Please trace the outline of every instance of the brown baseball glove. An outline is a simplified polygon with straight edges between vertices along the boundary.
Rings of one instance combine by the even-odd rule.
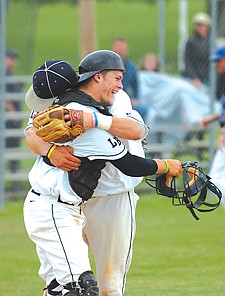
[[[36,134],[40,137],[46,142],[50,142],[63,143],[71,141],[79,136],[84,132],[83,123],[83,111],[79,110],[71,110],[67,108],[63,107],[59,105],[52,105],[46,109],[36,114],[33,118],[33,124],[36,129]]]

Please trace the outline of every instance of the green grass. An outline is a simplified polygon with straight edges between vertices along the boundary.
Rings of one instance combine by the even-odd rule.
[[[224,290],[225,286],[223,278],[225,270],[224,264],[225,254],[225,244],[221,242],[225,237],[225,231],[220,225],[224,223],[225,215],[224,210],[220,208],[211,213],[201,213],[197,216],[201,219],[197,222],[191,215],[187,209],[183,207],[172,207],[169,200],[160,196],[150,195],[141,197],[137,211],[137,233],[135,243],[133,263],[128,276],[127,295],[138,295],[138,291],[145,295],[163,296],[166,295],[171,296],[204,295],[224,295]]]
[[[128,274],[126,296],[142,295],[167,296],[187,296],[191,295],[206,296],[223,296],[225,288],[224,276],[225,272],[225,244],[223,240],[225,236],[225,231],[223,227],[225,218],[225,213],[222,207],[210,213],[198,213],[200,220],[196,221],[185,207],[172,207],[169,199],[152,194],[142,194],[137,208],[137,232],[134,247],[134,254],[132,264]],[[0,295],[4,295],[7,290],[7,295],[22,296],[31,296],[42,295],[43,282],[37,274],[39,265],[34,244],[29,240],[24,227],[22,215],[22,201],[18,202],[7,202],[5,208],[0,213],[0,260],[1,264],[0,283]]]
[[[6,293],[9,295],[21,296],[42,295],[41,290],[43,285],[37,274],[38,266],[39,266],[35,251],[35,246],[29,239],[26,233],[23,222],[22,213],[22,202],[8,203],[7,202],[4,210],[0,211],[0,258],[1,264],[0,283],[1,281],[0,290],[0,295],[4,295]]]
[[[12,47],[18,50],[20,54],[20,59],[18,64],[17,73],[29,75],[47,59],[57,58],[68,60],[76,69],[80,59],[79,30],[79,16],[78,6],[65,1],[49,3],[34,1],[19,1],[11,0],[7,15],[7,47]],[[106,1],[102,1],[96,0],[96,23],[97,49],[111,49],[112,40],[119,36],[125,37],[129,41],[130,47],[129,57],[138,65],[145,54],[150,51],[158,53],[159,8],[158,1],[124,1],[120,0]],[[165,9],[166,17],[165,44],[166,56],[166,70],[170,73],[176,73],[177,69],[178,29],[178,14],[179,8],[177,0],[167,0]],[[189,28],[190,34],[192,29],[192,18],[194,14],[200,11],[206,11],[207,0],[190,0],[188,7]]]

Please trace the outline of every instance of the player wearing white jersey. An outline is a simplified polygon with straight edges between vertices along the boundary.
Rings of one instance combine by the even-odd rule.
[[[126,273],[129,267],[132,254],[132,246],[135,230],[135,207],[138,198],[133,189],[141,179],[127,177],[124,173],[135,176],[141,176],[165,171],[166,167],[164,160],[145,160],[141,158],[133,157],[128,153],[126,148],[119,139],[102,130],[94,128],[85,132],[81,137],[76,139],[70,144],[74,149],[76,155],[89,160],[83,163],[88,166],[88,172],[81,166],[77,174],[72,174],[75,185],[68,181],[68,173],[45,163],[42,157],[38,158],[29,176],[30,181],[33,189],[28,194],[24,208],[25,223],[29,234],[39,248],[43,249],[49,261],[45,267],[42,260],[42,266],[45,270],[43,277],[47,279],[47,284],[53,278],[53,274],[50,270],[50,264],[54,269],[54,274],[58,282],[64,286],[63,295],[78,295],[76,290],[71,290],[71,282],[77,282],[80,274],[89,268],[89,264],[86,259],[87,248],[82,249],[82,242],[78,239],[80,249],[74,250],[74,245],[82,225],[85,221],[83,232],[85,238],[92,250],[95,258],[97,278],[100,289],[100,295],[123,295],[125,286]],[[88,77],[84,77],[83,81],[105,70],[113,75],[107,79],[102,77],[102,90],[108,93],[107,83],[114,80],[114,91],[121,89],[122,69],[105,67]],[[92,185],[91,174],[85,179],[87,183],[82,183],[80,173],[85,172],[86,177],[91,169],[95,173],[97,168],[101,171],[101,177],[95,185],[89,189],[93,191],[92,198],[81,204],[84,215],[79,214],[79,204],[88,198],[83,193],[88,185]],[[61,226],[60,212],[64,208],[67,215],[73,211],[79,226],[65,223]],[[181,173],[181,163],[176,160],[169,160],[171,167],[171,174],[177,176]],[[72,109],[81,109],[87,112],[93,112],[93,107],[87,107],[71,102],[66,106]],[[42,207],[51,224],[41,222],[38,213]],[[83,259],[86,263],[78,268],[76,259]],[[136,150],[143,155],[143,151],[140,147]],[[112,104],[112,91],[108,105]],[[137,146],[130,143],[128,149]],[[132,109],[126,111],[128,118]],[[123,173],[119,173],[115,167],[119,168]],[[49,246],[56,244],[57,248]],[[89,177],[91,184],[87,184]],[[102,57],[105,61],[104,51]],[[59,209],[58,214],[54,209]],[[44,229],[46,233],[42,234]]]
[[[119,171],[111,164],[107,163],[103,171],[94,195],[100,197],[107,196],[107,200],[99,199],[99,203],[93,205],[88,202],[84,204],[84,213],[87,212],[86,220],[86,226],[83,231],[84,236],[86,237],[90,246],[94,249],[96,243],[102,238],[97,235],[97,231],[104,230],[109,236],[109,238],[105,237],[108,241],[107,245],[115,245],[118,255],[114,263],[115,267],[111,267],[116,277],[118,277],[115,266],[120,272],[120,276],[115,284],[112,277],[108,278],[104,264],[99,264],[103,260],[106,265],[107,261],[109,248],[101,243],[97,250],[100,251],[103,246],[104,250],[95,260],[99,266],[98,273],[102,280],[99,280],[109,291],[117,291],[121,293],[124,288],[126,272],[130,264],[132,249],[119,248],[118,241],[127,243],[127,247],[131,247],[135,231],[135,208],[138,197],[134,192],[133,189],[143,178],[130,178]],[[79,207],[75,206],[71,212],[70,206],[57,202],[60,195],[60,201],[78,205],[82,199],[72,191],[67,180],[67,172],[50,166],[43,162],[43,157],[39,157],[29,174],[29,178],[32,188],[25,207],[25,219],[28,231],[38,246],[38,253],[46,249],[48,256],[50,262],[54,261],[54,267],[55,273],[62,273],[64,269],[66,270],[67,263],[64,256],[61,255],[62,262],[53,259],[61,256],[57,252],[57,248],[50,250],[51,241],[53,241],[52,237],[48,235],[48,241],[43,239],[43,233],[44,229],[51,229],[51,224],[49,225],[44,218],[44,223],[41,222],[41,217],[48,216],[51,222],[51,215],[52,203],[55,202],[55,208],[59,209],[60,219],[55,212],[55,220],[63,227],[65,227],[61,220],[67,216],[68,229],[72,223],[70,217],[74,218],[81,223],[75,225],[70,231],[66,232],[70,238],[69,242],[65,237],[64,239],[66,243],[68,241],[77,256],[69,260],[78,264],[82,259],[86,264],[81,265],[82,269],[76,273],[80,274],[85,271],[91,269],[87,262],[87,246],[83,245],[79,231],[84,221],[83,214],[79,218],[80,212]],[[119,158],[125,155],[126,151],[119,140],[115,140],[114,136],[108,136],[108,133],[99,129],[93,129],[91,133],[85,132],[76,145],[70,144],[74,149],[77,156],[84,156],[89,155],[88,159],[99,159],[99,151],[102,155],[101,158],[112,160]],[[44,260],[45,266],[41,264],[40,274],[44,279],[47,275],[46,279],[48,284],[52,281],[54,275],[48,272],[49,264],[47,260]],[[108,240],[113,237],[107,225],[107,220],[111,213],[116,218],[114,223],[110,222],[111,227],[115,228],[114,232],[117,245]],[[131,151],[137,153],[137,145],[139,153],[143,157],[143,150],[140,140],[136,143],[133,141],[128,144]],[[102,226],[96,229],[96,236],[90,228],[97,222],[97,218],[101,220]],[[97,209],[101,207],[98,217],[94,217],[92,209]],[[29,207],[31,217],[27,218],[26,206]],[[85,141],[85,154],[82,154],[82,142]],[[128,215],[130,220],[132,229],[128,229]],[[100,214],[103,209],[107,219],[103,218]],[[121,102],[124,96],[118,95],[120,99],[115,102]],[[62,269],[57,272],[56,262]],[[63,283],[58,274],[57,275],[58,282]],[[113,204],[104,210],[104,209],[109,202]],[[67,107],[74,108],[73,103],[70,103]],[[78,109],[82,109],[83,106],[76,104]],[[121,238],[116,233],[116,229],[120,232]],[[120,270],[122,266],[124,266],[123,274]],[[67,282],[71,282],[69,273]],[[112,281],[113,287],[109,289],[109,286]],[[131,110],[127,109],[129,115],[131,115]],[[64,242],[64,250],[68,248]],[[37,234],[37,222],[34,221],[39,221]],[[34,193],[41,193],[40,197]],[[76,244],[77,250],[72,246]],[[106,133],[106,137],[102,136]],[[90,237],[94,234],[94,238]],[[106,152],[104,155],[102,151]]]

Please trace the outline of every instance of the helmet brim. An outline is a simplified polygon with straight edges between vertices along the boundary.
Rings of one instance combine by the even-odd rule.
[[[79,79],[76,84],[84,81],[92,77],[96,74],[100,72],[98,71],[90,71],[92,72],[88,72],[80,75]]]

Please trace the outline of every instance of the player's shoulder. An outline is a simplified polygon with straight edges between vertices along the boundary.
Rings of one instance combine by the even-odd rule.
[[[115,103],[123,101],[125,103],[129,105],[131,105],[131,100],[129,96],[125,91],[121,89],[118,93],[114,95]]]
[[[131,110],[132,108],[131,102],[130,98],[125,91],[121,90],[116,94],[114,96],[114,101],[113,105],[109,108],[109,111],[115,116],[124,117],[123,114],[125,114]]]
[[[120,89],[115,95],[115,97],[123,97],[129,99],[130,99],[128,94],[122,89]]]

